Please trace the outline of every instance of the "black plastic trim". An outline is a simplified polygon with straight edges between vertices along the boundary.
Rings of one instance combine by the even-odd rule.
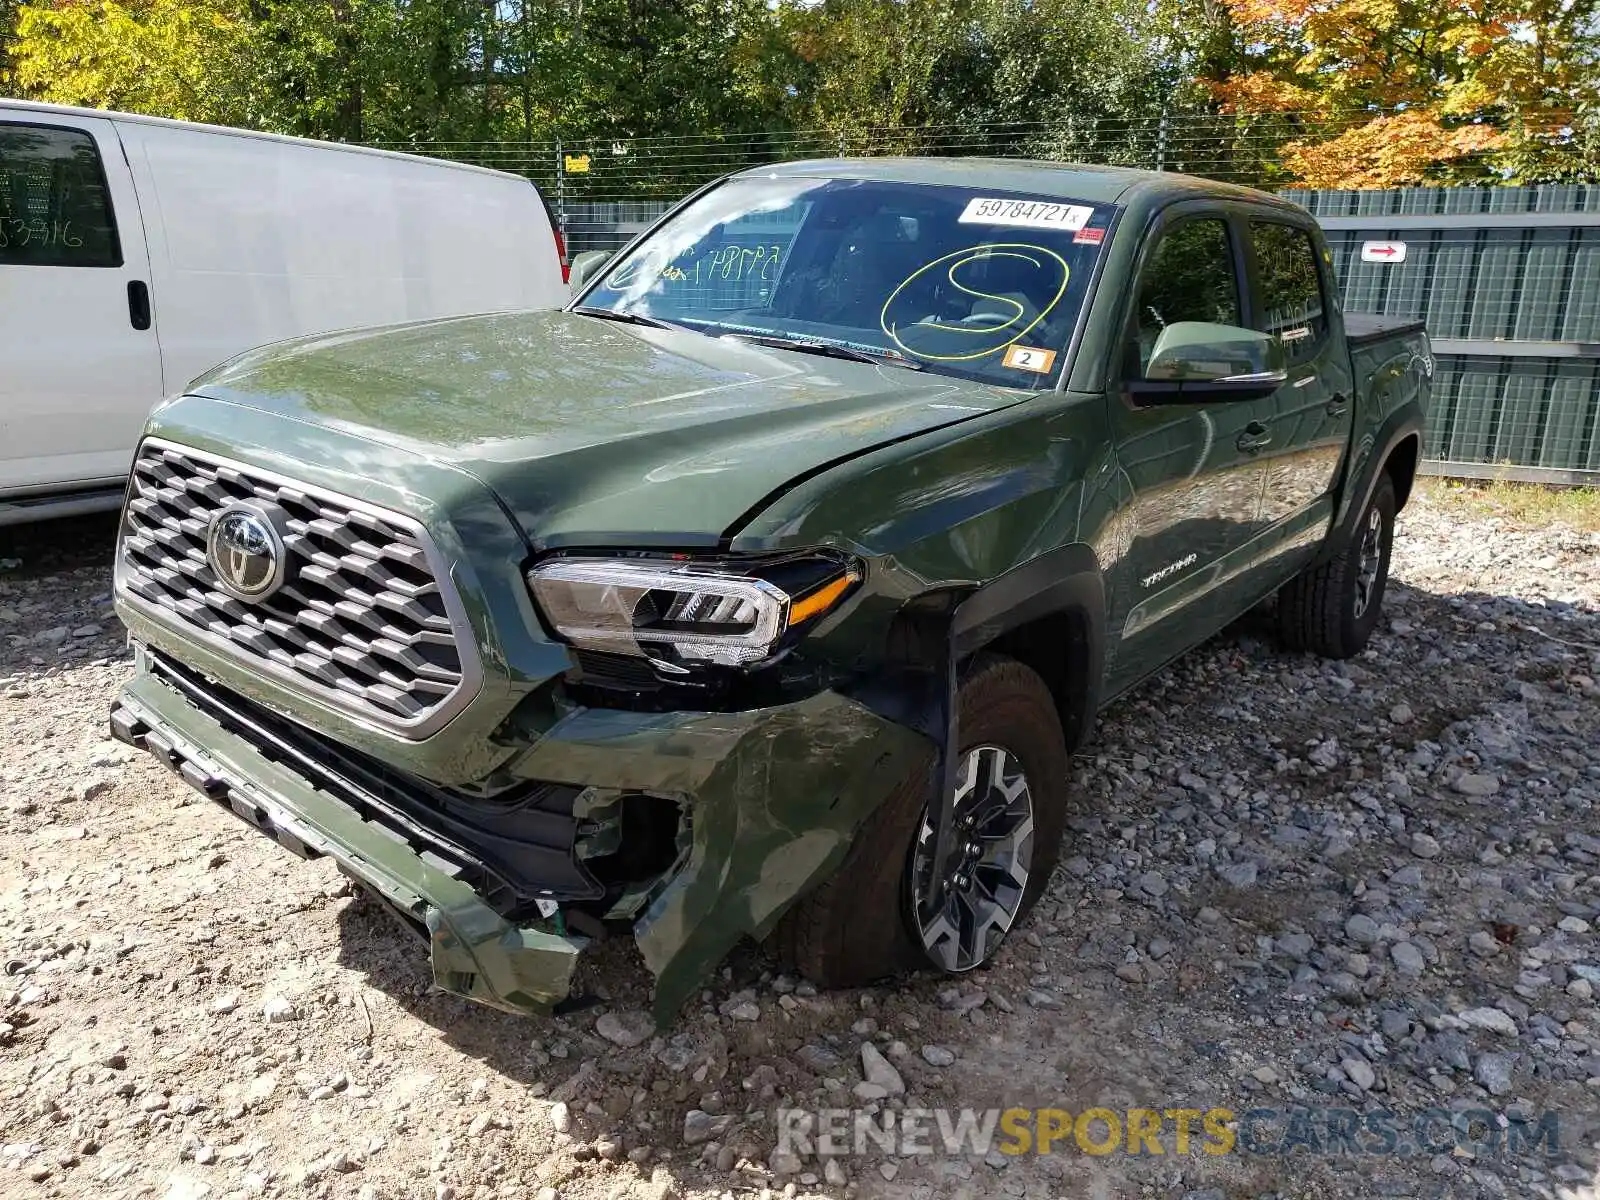
[[[249,742],[265,759],[280,762],[367,820],[452,868],[499,913],[511,920],[528,915],[538,899],[591,900],[603,897],[603,889],[573,855],[578,825],[571,806],[580,788],[536,782],[490,798],[469,797],[404,774],[281,717],[174,662],[147,650],[151,674],[225,729]],[[209,794],[231,790],[231,781],[218,779],[215,786],[194,783]]]
[[[1368,457],[1362,468],[1362,476],[1352,484],[1360,490],[1350,492],[1351,503],[1342,511],[1313,561],[1319,564],[1327,561],[1341,552],[1353,539],[1356,525],[1365,511],[1381,475],[1386,471],[1389,460],[1398,446],[1411,436],[1419,439],[1419,465],[1421,460],[1424,424],[1416,405],[1411,404],[1394,413],[1384,428],[1387,432],[1373,442],[1383,448]]]
[[[1087,664],[1083,710],[1086,725],[1100,705],[1106,641],[1106,607],[1103,570],[1091,547],[1083,543],[1074,543],[1046,553],[1006,573],[969,596],[954,611],[951,630],[957,656],[964,659],[1008,633],[1042,618],[1065,613],[1079,614],[1087,623]]]
[[[920,695],[938,724],[939,738],[937,775],[940,802],[934,814],[934,862],[943,862],[949,853],[960,732],[956,699],[960,668],[965,660],[1011,631],[1048,616],[1072,612],[1088,622],[1087,647],[1088,662],[1084,674],[1080,729],[1063,731],[1070,740],[1084,736],[1099,707],[1104,668],[1105,624],[1104,580],[1099,563],[1090,546],[1075,543],[1047,553],[1019,567],[965,597],[949,615],[947,654],[941,673],[929,677]],[[943,882],[936,872],[930,906],[939,904]]]
[[[1347,312],[1344,316],[1346,344],[1353,349],[1360,346],[1409,334],[1426,332],[1425,323],[1422,319],[1410,319],[1358,312]]]

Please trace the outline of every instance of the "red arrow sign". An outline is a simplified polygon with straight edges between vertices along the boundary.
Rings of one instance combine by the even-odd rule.
[[[1370,262],[1399,263],[1405,261],[1407,254],[1407,245],[1403,242],[1369,242],[1362,244],[1361,255],[1362,260]]]

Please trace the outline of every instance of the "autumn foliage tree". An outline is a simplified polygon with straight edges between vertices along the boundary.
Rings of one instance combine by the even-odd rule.
[[[1281,149],[1285,169],[1310,186],[1362,188],[1449,181],[1462,168],[1481,175],[1485,162],[1510,181],[1554,178],[1582,163],[1572,151],[1595,95],[1597,0],[1275,0],[1217,0],[1216,18],[1234,53],[1212,58],[1205,82],[1226,113],[1280,115],[1295,132]]]

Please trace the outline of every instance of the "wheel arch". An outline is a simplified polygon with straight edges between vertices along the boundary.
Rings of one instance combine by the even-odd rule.
[[[1106,613],[1103,574],[1092,548],[1077,542],[1048,553],[1018,567],[967,596],[953,611],[951,629],[952,649],[958,661],[965,661],[981,652],[1001,654],[1021,662],[1039,674],[1051,691],[1068,748],[1073,750],[1086,739],[1100,700],[1104,666]]]
[[[877,712],[931,738],[936,748],[933,860],[944,862],[952,834],[957,749],[960,745],[958,684],[963,666],[981,652],[1007,653],[1041,675],[1055,701],[1058,724],[1068,753],[1085,739],[1099,705],[1103,672],[1106,621],[1103,578],[1097,557],[1088,545],[1074,543],[1042,554],[979,587],[949,586],[933,589],[908,601],[888,630],[885,662],[853,696]],[[935,906],[940,898],[937,889],[928,901]]]
[[[1337,556],[1350,541],[1380,479],[1387,475],[1395,480],[1397,507],[1402,507],[1409,497],[1422,450],[1423,414],[1419,405],[1411,403],[1392,414],[1372,438],[1361,438],[1358,444],[1353,468],[1343,490],[1335,523],[1313,563],[1320,565]],[[1404,471],[1404,480],[1396,475],[1395,471]]]
[[[1390,450],[1383,464],[1383,469],[1393,480],[1396,494],[1397,510],[1404,508],[1412,491],[1420,460],[1421,448],[1420,433],[1413,431],[1405,434]]]

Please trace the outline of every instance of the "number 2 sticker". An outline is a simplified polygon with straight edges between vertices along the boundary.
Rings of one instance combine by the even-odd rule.
[[[1002,365],[1010,368],[1038,373],[1047,373],[1051,370],[1056,355],[1056,351],[1013,345],[1007,349]]]

